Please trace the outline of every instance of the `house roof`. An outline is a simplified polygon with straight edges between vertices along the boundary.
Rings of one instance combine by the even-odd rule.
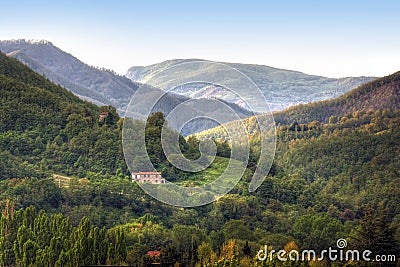
[[[147,254],[148,255],[152,257],[159,257],[160,255],[160,251],[156,250],[152,251],[148,251]]]

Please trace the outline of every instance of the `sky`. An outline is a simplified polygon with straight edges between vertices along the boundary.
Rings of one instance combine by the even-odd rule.
[[[201,0],[197,1],[157,0],[123,1],[113,0],[72,0],[64,1],[32,0],[6,1],[0,0],[1,13],[0,20],[0,40],[17,39],[45,39],[88,64],[113,70],[120,74],[125,74],[129,67],[154,64],[165,60],[179,58],[198,58],[219,61],[258,64],[329,77],[366,76],[384,76],[400,70],[400,1],[341,0],[329,1],[284,0],[268,1]]]

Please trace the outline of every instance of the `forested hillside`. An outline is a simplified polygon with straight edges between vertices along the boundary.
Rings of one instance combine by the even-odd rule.
[[[138,88],[138,84],[133,83],[125,77],[116,75],[116,73],[109,70],[96,68],[86,64],[70,54],[63,51],[48,41],[42,40],[28,40],[20,39],[18,40],[12,40],[0,41],[0,51],[17,59],[27,65],[38,73],[45,76],[55,83],[60,84],[67,88],[77,95],[83,98],[99,105],[113,105],[124,110],[131,97]]]
[[[0,53],[0,108],[1,112],[0,123],[1,132],[0,137],[1,158],[0,168],[1,178],[24,177],[34,174],[41,177],[50,171],[71,174],[81,177],[85,176],[88,172],[111,174],[119,173],[124,176],[127,172],[122,155],[122,147],[119,141],[120,135],[118,124],[119,117],[114,108],[110,106],[100,108],[88,102],[84,102],[63,88],[52,83],[15,60]],[[107,118],[103,121],[99,121],[100,112],[106,112]]]
[[[177,106],[184,103],[187,108],[187,112],[192,112],[196,114],[200,112],[199,107],[208,108],[213,111],[226,116],[221,116],[229,118],[230,112],[223,108],[219,100],[207,98],[208,99],[192,99],[190,102],[188,97],[169,92],[165,93],[157,88],[152,87],[142,88],[142,85],[132,81],[125,77],[121,76],[110,70],[102,69],[87,65],[72,55],[63,51],[48,41],[44,40],[30,40],[20,39],[18,40],[10,40],[0,41],[0,52],[5,53],[9,56],[17,59],[28,66],[41,75],[45,75],[49,80],[64,87],[82,99],[90,101],[100,106],[107,106],[111,105],[117,109],[118,114],[124,116],[133,95],[139,91],[143,94],[143,105],[152,107],[154,112],[163,112],[166,116]],[[218,125],[210,120],[200,119],[188,124],[182,131],[182,135],[186,135],[201,131]],[[244,118],[255,115],[254,113],[233,103],[227,103],[228,106],[233,109],[240,118]],[[162,97],[157,104],[152,102],[159,97]],[[223,120],[224,123],[229,120]]]
[[[358,111],[374,111],[380,109],[390,109],[395,110],[400,107],[400,71],[388,76],[374,80],[358,87],[347,93],[335,99],[307,104],[294,106],[282,111],[273,113],[273,115],[276,125],[291,125],[292,128],[299,124],[305,124],[313,122],[326,123],[337,123],[341,120],[346,120],[350,115],[347,115]],[[261,114],[254,117],[247,118],[240,121],[235,121],[223,124],[227,127],[234,129],[239,126],[236,125],[243,122],[246,126],[250,135],[256,134],[258,131],[257,120],[264,121],[269,121],[270,115],[265,115]],[[195,135],[199,137],[204,136],[225,139],[226,131],[221,127],[216,127],[197,134]]]
[[[302,123],[311,122],[315,120],[322,122],[328,122],[332,115],[338,117],[357,111],[365,110],[366,111],[380,109],[397,109],[400,105],[400,72],[397,72],[388,76],[371,81],[358,87],[338,98],[330,100],[292,107],[284,111],[276,113],[274,115],[276,122],[280,124],[289,124],[295,121]]]
[[[266,244],[277,250],[284,248],[314,249],[319,253],[330,246],[335,247],[338,238],[347,238],[349,249],[371,250],[373,254],[396,255],[399,259],[400,223],[399,211],[400,113],[398,108],[351,112],[327,123],[318,122],[281,124],[277,129],[277,154],[272,168],[261,187],[255,193],[249,193],[248,188],[254,161],[250,162],[245,176],[229,194],[208,205],[195,208],[179,208],[163,204],[145,194],[137,184],[131,182],[123,157],[121,141],[121,120],[113,107],[97,107],[76,97],[66,90],[50,82],[17,61],[0,54],[0,204],[2,211],[0,223],[0,266],[59,266],[116,265],[149,266],[153,263],[164,266],[396,266],[394,262],[382,264],[358,262],[282,262],[275,258],[262,262],[256,259],[257,251]],[[176,172],[163,158],[159,142],[160,125],[156,122],[163,119],[163,114],[157,113],[148,119],[146,129],[151,135],[147,142],[150,158],[170,178],[188,187],[210,181],[223,170],[231,153],[227,142],[218,143],[218,159],[207,172],[192,175]],[[191,137],[186,140],[181,137],[180,146],[186,157],[198,157],[197,140]],[[252,158],[256,158],[259,139],[255,131],[251,138]]]

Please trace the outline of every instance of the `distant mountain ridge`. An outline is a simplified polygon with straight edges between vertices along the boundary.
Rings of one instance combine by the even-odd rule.
[[[126,107],[131,97],[139,86],[122,76],[118,76],[113,72],[108,70],[95,68],[84,63],[75,57],[63,51],[55,46],[50,42],[45,40],[30,40],[20,39],[18,40],[12,40],[0,41],[0,51],[19,60],[33,69],[40,74],[44,75],[55,83],[60,84],[70,90],[75,94],[86,100],[90,101],[99,105],[114,105],[121,111]]]
[[[38,73],[43,75],[53,82],[61,85],[82,99],[92,102],[100,106],[105,105],[111,105],[116,107],[120,115],[124,115],[132,96],[136,93],[140,85],[123,76],[118,75],[113,71],[92,67],[82,62],[74,56],[63,51],[55,46],[51,42],[44,40],[28,40],[21,39],[15,40],[0,41],[0,51],[8,55],[17,59],[34,70]],[[177,106],[189,100],[189,98],[178,94],[164,92],[156,88],[150,88],[144,93],[145,99],[141,104],[143,105],[154,106],[154,111],[160,111],[167,115]],[[195,99],[187,104],[188,110],[193,114],[197,114],[199,105],[208,107],[211,112],[226,114],[226,110],[221,109],[221,105],[218,99],[197,100]],[[199,119],[191,123],[183,129],[182,134],[187,135],[213,127],[217,125],[214,121]],[[226,103],[238,114],[239,118],[244,118],[255,114],[232,103]],[[161,103],[153,104],[155,97],[163,95]]]
[[[226,65],[236,69],[246,75],[255,82],[265,96],[271,110],[275,111],[282,110],[291,106],[335,98],[362,84],[374,79],[374,77],[350,77],[337,79],[305,74],[297,71],[280,69],[262,65],[216,62],[217,63]],[[125,75],[133,81],[144,83],[153,79],[163,79],[163,73],[168,76],[168,68],[178,64],[186,63],[196,61],[201,61],[201,59],[177,59],[166,61],[148,66],[131,67]],[[175,89],[171,91],[184,96],[201,98],[216,97],[245,107],[239,98],[233,99],[225,94],[221,89],[215,86],[210,86],[198,87],[188,86]],[[269,110],[261,100],[258,106],[257,112],[268,112]],[[193,72],[197,71],[194,68]],[[161,75],[155,75],[161,73]]]
[[[379,110],[389,109],[396,110],[400,109],[400,71],[389,75],[366,83],[337,98],[303,105],[303,104],[291,107],[282,111],[274,112],[273,115],[276,125],[307,124],[316,121],[322,123],[336,123],[348,114],[360,111],[369,112]],[[226,132],[224,128],[235,128],[239,124],[243,122],[250,129],[256,130],[249,130],[253,135],[257,130],[255,117],[251,117],[238,121],[232,121],[225,124],[202,132],[196,135],[202,138],[204,137],[217,136],[221,138],[226,138]],[[259,121],[269,121],[271,115],[265,114],[261,114],[256,116]]]
[[[390,75],[376,79],[360,86],[345,94],[335,99],[318,102],[305,105],[301,105],[295,106],[283,111],[274,114],[275,122],[283,124],[287,124],[296,121],[300,123],[307,123],[313,121],[327,122],[331,116],[339,117],[355,111],[373,111],[379,109],[400,109],[400,71]]]

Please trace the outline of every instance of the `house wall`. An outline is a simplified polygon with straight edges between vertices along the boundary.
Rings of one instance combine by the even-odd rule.
[[[162,176],[160,173],[152,173],[154,174],[148,173],[132,173],[132,180],[138,182],[143,183],[162,184],[166,183],[166,181]]]

